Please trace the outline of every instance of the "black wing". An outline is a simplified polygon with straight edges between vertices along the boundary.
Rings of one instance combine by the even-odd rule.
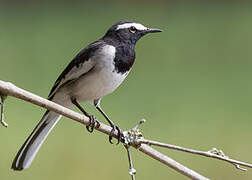
[[[73,59],[64,70],[57,79],[52,88],[49,94],[48,98],[50,101],[53,97],[55,93],[57,88],[62,84],[65,83],[64,80],[68,73],[75,67],[77,67],[77,68],[86,61],[87,61],[93,56],[97,49],[101,48],[104,44],[104,41],[100,40],[99,40],[92,43],[85,48],[80,51]],[[67,80],[65,80],[65,81],[69,81]]]

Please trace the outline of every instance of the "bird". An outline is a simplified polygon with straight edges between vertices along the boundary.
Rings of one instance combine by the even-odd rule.
[[[100,102],[103,97],[113,92],[125,79],[131,70],[135,60],[135,46],[137,41],[142,37],[150,33],[162,32],[162,29],[152,28],[148,28],[140,23],[132,20],[121,20],[110,27],[103,37],[84,48],[76,55],[59,76],[55,82],[49,94],[48,99],[49,100],[68,108],[72,108],[75,106],[85,115],[90,118],[89,125],[86,127],[89,132],[93,131],[95,127],[99,127],[100,123],[94,116],[85,111],[83,107],[79,103],[81,102],[92,101],[95,107],[104,117],[108,122],[112,128],[111,134],[117,130],[118,138],[118,144],[123,135],[121,129],[113,123],[101,107]],[[52,111],[47,110],[44,115],[20,149],[14,159],[11,168],[14,170],[20,171],[29,168],[39,149],[53,128],[62,116]],[[109,140],[112,144],[112,136],[110,135]]]

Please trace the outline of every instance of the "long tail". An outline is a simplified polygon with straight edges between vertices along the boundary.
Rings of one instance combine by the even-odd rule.
[[[39,123],[37,125],[25,142],[21,148],[18,152],[12,164],[12,169],[21,171],[20,170],[28,168],[30,166],[38,151],[41,146],[50,132],[56,124],[61,117],[62,116],[58,114],[50,111],[46,111],[46,112]]]

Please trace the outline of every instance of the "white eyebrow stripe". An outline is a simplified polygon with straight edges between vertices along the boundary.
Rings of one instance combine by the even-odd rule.
[[[126,23],[124,24],[118,25],[116,30],[130,28],[128,27],[134,26],[136,29],[141,30],[145,30],[148,28],[142,25],[143,24],[135,23]]]

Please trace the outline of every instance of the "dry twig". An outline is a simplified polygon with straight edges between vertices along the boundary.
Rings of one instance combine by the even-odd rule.
[[[3,126],[7,128],[8,126],[8,125],[4,120],[4,113],[5,101],[7,97],[8,96],[4,95],[0,94],[1,99],[1,103],[0,104],[1,104],[1,108],[0,121]]]
[[[139,139],[137,143],[151,145],[168,148],[168,149],[172,149],[189,153],[193,154],[200,155],[204,156],[221,160],[228,162],[232,164],[238,169],[243,171],[247,171],[247,169],[241,168],[240,165],[243,166],[247,167],[252,168],[252,164],[247,163],[232,159],[225,155],[223,151],[215,148],[210,149],[212,150],[206,151],[201,151],[187,148],[174,145],[168,144],[163,143],[155,141],[145,139],[141,138],[143,139]]]
[[[128,158],[129,162],[129,173],[132,179],[133,180],[135,180],[135,177],[136,171],[133,166],[133,162],[132,157],[130,150],[130,146],[126,144],[124,145],[127,151]]]

